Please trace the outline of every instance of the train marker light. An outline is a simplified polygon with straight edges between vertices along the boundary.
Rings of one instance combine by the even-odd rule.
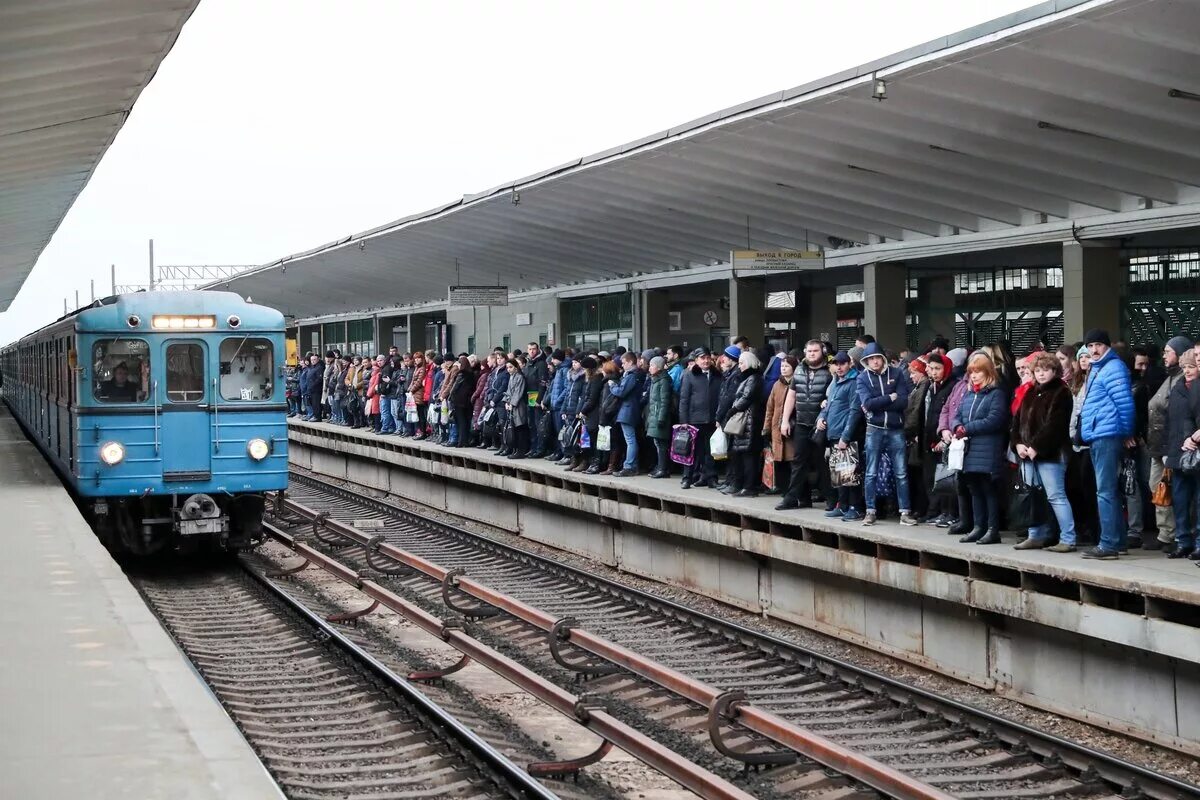
[[[215,328],[215,317],[211,315],[153,315],[152,320],[152,328],[156,330],[210,329]]]
[[[122,462],[125,456],[125,448],[121,443],[114,441],[109,441],[101,446],[99,452],[99,456],[102,461],[109,466],[113,466]]]
[[[247,441],[247,453],[254,461],[260,461],[266,458],[270,453],[270,446],[268,442],[260,438],[256,438]]]

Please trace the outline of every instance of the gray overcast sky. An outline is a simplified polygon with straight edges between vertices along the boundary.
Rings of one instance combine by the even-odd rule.
[[[1028,6],[1033,0],[805,1],[661,2],[614,0],[607,2],[322,2],[318,0],[203,0],[8,312],[0,315],[0,342],[7,342],[61,315],[63,300],[77,289],[86,303],[91,277],[107,294],[110,263],[117,264],[119,282],[144,282],[147,270],[146,240],[154,237],[159,264],[261,264],[780,89],[797,85]]]

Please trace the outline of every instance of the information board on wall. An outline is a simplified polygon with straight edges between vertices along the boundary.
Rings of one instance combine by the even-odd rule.
[[[731,252],[731,263],[734,271],[768,270],[777,271],[823,269],[824,265],[824,258],[822,253],[818,251],[774,251],[740,250]]]
[[[448,291],[448,301],[450,306],[509,306],[509,290],[507,286],[449,286]]]

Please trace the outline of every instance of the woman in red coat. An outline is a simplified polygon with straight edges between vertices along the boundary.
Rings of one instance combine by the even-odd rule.
[[[386,360],[385,356],[377,355],[372,367],[367,392],[366,412],[370,426],[374,432],[378,433],[381,429],[380,415],[381,411],[380,407],[381,399],[379,392],[379,385],[381,372]]]

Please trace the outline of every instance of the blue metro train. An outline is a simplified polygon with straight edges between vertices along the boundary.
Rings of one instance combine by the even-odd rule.
[[[228,292],[191,291],[187,292],[141,292],[108,298],[60,319],[0,351],[3,397],[30,437],[67,482],[100,537],[112,551],[145,555],[164,550],[247,549],[261,542],[265,492],[287,488],[287,431],[283,373],[285,352],[284,321],[279,311],[251,304]]]

